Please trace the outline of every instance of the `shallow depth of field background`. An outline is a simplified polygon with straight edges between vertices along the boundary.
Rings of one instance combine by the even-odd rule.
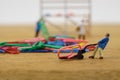
[[[14,55],[8,54],[0,54],[0,80],[119,80],[120,76],[120,57],[119,53],[120,47],[120,36],[119,38],[120,32],[120,23],[119,25],[120,19],[120,15],[119,17],[120,12],[119,5],[120,1],[118,0],[96,0],[91,3],[93,3],[92,8],[92,25],[91,36],[87,36],[87,38],[86,38],[89,42],[90,43],[95,43],[99,40],[104,37],[105,33],[108,32],[111,34],[110,39],[110,41],[107,46],[103,53],[104,55],[104,59],[99,61],[98,56],[99,58],[98,54],[95,59],[90,59],[87,57],[93,53],[91,52],[83,55],[86,57],[82,60],[59,60],[56,54],[54,53],[22,53]],[[0,0],[0,41],[16,41],[33,38],[34,36],[35,26],[36,22],[39,18],[39,0]],[[69,35],[73,36],[77,38],[77,34],[75,31],[75,27],[69,27],[68,32],[69,30]],[[48,28],[51,34],[55,34],[60,33],[59,31],[54,28],[49,26]],[[40,37],[43,35],[41,34],[38,36]]]

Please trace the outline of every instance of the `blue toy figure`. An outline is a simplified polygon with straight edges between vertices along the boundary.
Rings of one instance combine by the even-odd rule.
[[[91,55],[93,56],[89,56],[89,58],[94,59],[94,55],[95,56],[97,51],[99,51],[99,57],[100,55],[99,59],[103,59],[102,51],[104,50],[106,46],[109,41],[109,38],[110,34],[108,32],[105,36],[105,38],[104,38],[97,43],[97,45],[96,49],[95,49],[93,54]]]
[[[36,24],[36,30],[35,37],[38,37],[39,34],[41,29],[41,20],[43,19],[40,19]]]

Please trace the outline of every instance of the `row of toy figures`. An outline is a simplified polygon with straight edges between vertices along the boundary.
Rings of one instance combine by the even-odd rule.
[[[39,18],[41,19],[37,21],[35,31],[35,37],[38,37],[40,32],[41,33],[42,33],[47,40],[50,36],[49,32],[47,28],[46,23],[47,22],[51,25],[56,27],[57,29],[56,25],[53,24],[47,20],[42,18]],[[82,19],[79,23],[78,25],[75,21],[74,21],[70,19],[70,20],[73,24],[77,26],[76,30],[78,33],[78,39],[82,39],[85,40],[86,38],[86,27],[85,29],[86,24],[86,20]],[[59,29],[60,31],[60,28]]]

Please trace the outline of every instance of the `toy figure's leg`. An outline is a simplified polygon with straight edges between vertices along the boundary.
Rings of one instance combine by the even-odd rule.
[[[39,33],[39,30],[37,30],[35,34],[35,37],[38,37]]]
[[[95,54],[96,55],[98,48],[99,47],[96,47],[93,54],[91,54],[93,55],[88,57],[94,59]]]
[[[40,32],[40,26],[38,25],[37,24],[36,29],[35,37],[39,37],[38,36]]]
[[[78,37],[78,39],[83,39],[84,41],[86,37],[84,36],[86,35],[83,35],[79,34]]]
[[[81,36],[84,38],[81,39],[85,40],[86,36],[85,38],[85,35]]]
[[[81,35],[79,33],[78,38],[79,39],[81,39]]]
[[[99,57],[100,55],[99,59],[103,59],[102,51],[104,51],[100,48],[98,48],[99,52]]]
[[[98,50],[98,47],[96,47],[94,52],[92,56],[95,56]]]

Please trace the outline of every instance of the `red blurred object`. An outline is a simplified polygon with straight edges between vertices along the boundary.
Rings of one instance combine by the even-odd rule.
[[[40,37],[36,38],[28,39],[26,40],[18,41],[6,42],[9,43],[15,44],[19,43],[20,44],[25,43],[29,43],[32,44],[30,43],[40,42],[38,41],[46,42],[46,39],[44,38],[38,38]]]
[[[57,39],[54,37],[49,37],[49,41],[55,41]]]
[[[82,42],[86,42],[87,43],[89,41],[77,39],[67,38],[58,38],[58,40],[62,40],[64,42],[78,42],[76,43]]]
[[[90,46],[86,47],[90,50],[88,51],[93,51],[96,47],[93,45],[94,46]]]
[[[18,50],[18,47],[13,47],[8,46],[0,48],[3,49],[6,53],[13,54],[17,54],[21,51]]]

